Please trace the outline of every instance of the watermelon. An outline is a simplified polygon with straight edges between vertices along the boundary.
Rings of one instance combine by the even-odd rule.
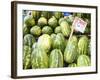
[[[64,17],[60,18],[58,22],[59,24],[60,25],[62,21],[66,21],[66,18],[62,18]]]
[[[63,16],[62,12],[54,12],[54,14],[55,18],[59,19],[59,18],[63,17]]]
[[[68,37],[69,36],[71,32],[71,28],[68,23],[69,22],[63,21],[62,21],[60,25],[61,27],[62,34],[66,37]]]
[[[42,11],[41,15],[47,19],[48,19],[52,16],[52,12],[44,11]]]
[[[52,43],[53,49],[59,49],[63,52],[65,48],[65,40],[64,36],[60,33],[58,33],[52,41],[53,41],[53,45]]]
[[[23,30],[23,36],[29,33],[29,29],[24,23]]]
[[[73,63],[76,59],[78,55],[77,46],[78,48],[77,42],[78,44],[77,39],[77,37],[76,36],[72,36],[68,41],[64,52],[64,58],[65,62],[69,63]]]
[[[47,52],[49,52],[51,48],[52,42],[52,41],[51,37],[47,34],[45,34],[41,35],[38,39],[38,43],[37,41],[39,47],[43,49]]]
[[[32,46],[36,41],[34,36],[30,34],[28,34],[24,36],[24,45],[26,45],[32,47]]]
[[[31,27],[35,25],[35,20],[30,14],[29,16],[25,16],[24,21],[25,25],[30,28]]]
[[[63,57],[62,53],[59,49],[55,49],[51,51],[49,59],[49,67],[52,68],[63,67]]]
[[[57,19],[53,16],[48,20],[49,27],[50,26],[53,28],[57,27],[58,21],[57,23]]]
[[[48,68],[48,58],[47,54],[43,49],[39,48],[35,48],[32,52],[31,60],[32,68],[33,69],[35,69],[40,68],[38,69],[43,68]]]
[[[84,35],[85,36],[80,37],[78,44],[78,48],[79,54],[86,54],[87,56],[89,47],[89,41],[88,37]]]
[[[48,26],[44,26],[42,29],[42,33],[45,34],[49,34],[49,36],[52,32],[53,34],[53,29],[52,28]]]
[[[40,36],[42,31],[40,27],[36,25],[34,26],[30,29],[30,33],[34,35],[35,36]]]
[[[41,16],[38,20],[38,24],[41,28],[42,27],[47,25],[47,19],[45,17]]]
[[[31,55],[32,49],[28,46],[24,46],[23,53],[23,67],[24,69],[28,69],[31,68]]]
[[[52,33],[51,36],[51,37],[53,41],[56,37],[56,34]]]
[[[76,63],[72,63],[67,66],[69,67],[77,67],[77,64]]]
[[[54,32],[57,33],[61,33],[61,27],[59,26],[55,28]]]
[[[41,14],[41,12],[39,11],[32,11],[32,17],[36,20],[40,18]]]
[[[83,54],[79,56],[77,60],[77,66],[79,67],[81,67],[84,66],[82,67],[86,66],[90,66],[91,64],[90,58],[86,55]]]
[[[39,47],[38,46],[37,42],[36,41],[32,46],[32,50],[33,50]]]

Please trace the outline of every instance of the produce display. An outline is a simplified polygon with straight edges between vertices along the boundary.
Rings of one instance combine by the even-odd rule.
[[[70,13],[69,17],[63,14],[65,13],[61,12],[41,11],[27,11],[27,13],[24,17],[23,22],[23,69],[30,69],[53,68],[70,67],[84,67],[91,66],[91,29],[91,16],[90,14],[82,13]],[[88,23],[87,24],[84,33],[82,33],[79,31],[74,30],[72,36],[70,36],[72,31],[72,25],[75,18],[76,17],[80,18],[83,20]]]

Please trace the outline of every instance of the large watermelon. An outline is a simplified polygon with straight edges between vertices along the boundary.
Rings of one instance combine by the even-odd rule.
[[[80,55],[77,60],[77,65],[78,67],[85,66],[90,66],[91,64],[90,58],[86,55]]]
[[[67,45],[64,52],[64,60],[68,63],[73,63],[76,59],[78,54],[77,47],[77,37],[75,36],[73,36],[68,40]]]
[[[89,40],[87,36],[83,36],[81,37],[80,38],[78,44],[78,48],[79,54],[86,54],[87,55],[88,54],[89,44]]]
[[[63,21],[62,21],[60,25],[61,26],[61,30],[64,36],[68,37],[69,36],[71,32],[71,28],[68,23],[69,22]]]
[[[32,46],[36,41],[34,37],[32,36],[34,35],[28,34],[24,36],[24,45],[26,45],[32,47]]]
[[[53,48],[54,49],[59,49],[63,52],[65,48],[65,41],[64,36],[60,33],[58,33],[52,41],[53,41],[53,46],[52,44]]]
[[[47,52],[51,49],[52,41],[51,37],[47,34],[45,34],[41,35],[38,39],[38,46],[43,49]]]
[[[33,69],[38,68],[48,68],[48,58],[47,54],[43,49],[39,48],[35,48],[32,52],[31,61],[32,67]]]
[[[23,67],[24,69],[28,69],[31,68],[31,55],[32,49],[28,46],[24,46],[23,53]]]
[[[62,53],[59,49],[55,49],[51,51],[49,61],[49,67],[52,68],[63,67],[63,57]]]

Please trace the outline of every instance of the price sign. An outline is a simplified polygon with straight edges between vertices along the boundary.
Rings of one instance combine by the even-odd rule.
[[[76,17],[75,18],[72,25],[75,31],[80,31],[78,32],[84,33],[87,23],[88,22],[86,22],[80,18]]]

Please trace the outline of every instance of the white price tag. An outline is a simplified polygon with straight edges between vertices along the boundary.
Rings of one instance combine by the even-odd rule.
[[[76,17],[75,18],[72,25],[73,26],[75,31],[80,31],[78,32],[84,33],[87,23],[88,22],[86,22],[80,18]]]

